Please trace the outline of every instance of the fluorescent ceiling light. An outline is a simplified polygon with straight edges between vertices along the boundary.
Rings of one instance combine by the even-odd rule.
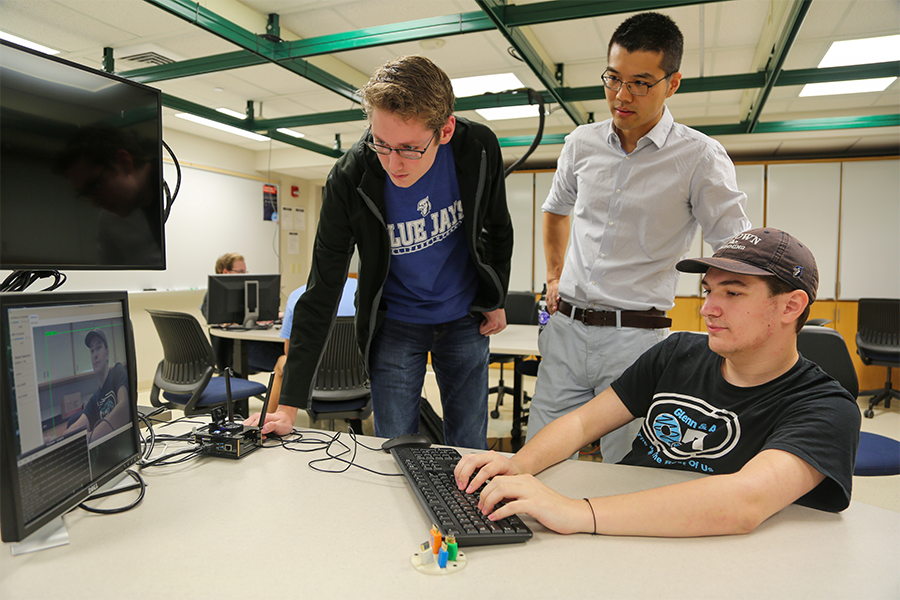
[[[838,41],[833,43],[817,67],[821,68],[865,64],[881,62],[887,62],[900,60],[900,34],[873,38]]]
[[[257,141],[269,141],[267,137],[224,124],[202,117],[197,116],[189,113],[179,113],[174,116],[187,120],[221,130],[230,133],[251,139]]]
[[[55,55],[60,53],[60,51],[24,39],[5,32],[0,31],[0,39],[2,39],[19,45],[28,48],[50,55]]]
[[[533,117],[539,116],[539,109],[538,105],[523,105],[521,106],[514,106],[477,109],[476,112],[484,118],[488,120],[500,120]],[[549,111],[545,109],[545,114],[549,114]]]
[[[305,134],[286,128],[279,128],[275,130],[283,134],[297,138],[301,138],[305,137]]]
[[[454,95],[459,98],[480,95],[486,93],[496,93],[525,87],[521,81],[512,73],[504,73],[490,75],[469,77],[450,80],[453,87]]]
[[[883,91],[897,79],[896,77],[887,77],[861,80],[829,82],[806,84],[799,94],[800,97],[808,97],[830,95],[839,95],[872,92],[879,92]]]
[[[226,108],[217,108],[216,111],[239,119],[246,119],[246,115],[230,109]]]

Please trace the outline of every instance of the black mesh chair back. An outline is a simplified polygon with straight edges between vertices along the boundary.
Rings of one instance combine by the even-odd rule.
[[[797,340],[798,350],[802,356],[815,363],[824,371],[832,377],[855,398],[858,394],[858,379],[853,362],[844,340],[840,333],[833,329],[820,326],[813,326],[807,325],[802,328]]]
[[[147,309],[156,328],[163,348],[164,359],[160,364],[160,376],[167,383],[166,390],[176,391],[182,387],[184,393],[189,393],[200,383],[210,378],[215,373],[215,356],[211,346],[197,319],[191,314]]]
[[[531,325],[538,325],[538,306],[535,293],[527,292],[508,292],[505,305],[505,312],[507,324]],[[498,384],[489,388],[488,394],[497,394],[497,400],[494,408],[490,413],[491,418],[498,419],[500,415],[499,408],[503,403],[504,394],[515,392],[513,388],[505,386],[504,375],[504,364],[514,363],[517,359],[514,355],[491,353],[489,357],[489,363],[499,363],[500,369]]]
[[[183,410],[185,415],[204,413],[227,402],[224,377],[215,377],[215,355],[202,327],[193,314],[147,309],[156,328],[162,345],[164,358],[158,365],[151,390],[150,400],[152,405]],[[236,412],[248,417],[248,397],[265,394],[266,385],[234,377],[231,381],[232,397],[236,404]],[[159,397],[163,391],[163,400]]]
[[[361,420],[367,418],[372,412],[371,398],[366,371],[356,342],[354,317],[337,317],[336,321],[321,358],[317,372],[311,400],[305,409],[312,420],[327,419],[349,419],[355,431],[361,433],[357,428]]]
[[[507,324],[513,324],[538,325],[538,307],[535,294],[531,292],[509,292],[507,296],[505,308]]]
[[[900,299],[887,299],[861,298],[858,304],[857,352],[864,364],[888,367],[885,387],[861,392],[862,396],[873,395],[864,414],[868,418],[874,417],[874,407],[884,400],[886,408],[890,408],[891,398],[900,398],[900,391],[893,388],[891,372],[893,368],[900,366]]]
[[[806,358],[814,362],[856,398],[858,394],[858,380],[853,362],[842,336],[837,331],[819,326],[805,326],[798,336],[798,351]],[[861,431],[854,469],[854,475],[865,476],[897,475],[900,471],[900,442],[891,438],[874,433]]]

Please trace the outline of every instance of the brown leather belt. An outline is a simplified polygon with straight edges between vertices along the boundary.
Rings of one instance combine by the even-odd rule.
[[[666,316],[665,312],[657,309],[651,309],[644,311],[620,311],[620,321],[622,327],[642,328],[650,329],[671,327],[672,320]],[[586,325],[597,326],[617,326],[617,313],[613,311],[604,311],[586,310],[573,306],[560,298],[558,304],[558,310],[563,314],[571,317],[574,310],[574,319]]]

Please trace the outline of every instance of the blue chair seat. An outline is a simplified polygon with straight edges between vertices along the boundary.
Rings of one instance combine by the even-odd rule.
[[[212,377],[202,392],[196,406],[203,407],[220,405],[225,402],[226,396],[225,377]],[[231,383],[232,400],[237,401],[244,400],[253,396],[264,395],[267,390],[266,385],[232,376]],[[163,391],[163,397],[174,404],[186,405],[193,394],[180,394]]]
[[[896,475],[900,474],[900,441],[884,436],[868,432],[861,432],[854,474],[858,476],[875,476]]]

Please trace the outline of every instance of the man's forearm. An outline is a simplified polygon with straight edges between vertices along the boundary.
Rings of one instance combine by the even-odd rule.
[[[563,269],[566,249],[569,237],[569,216],[547,212],[543,212],[543,241],[548,283],[554,281],[558,281]]]

